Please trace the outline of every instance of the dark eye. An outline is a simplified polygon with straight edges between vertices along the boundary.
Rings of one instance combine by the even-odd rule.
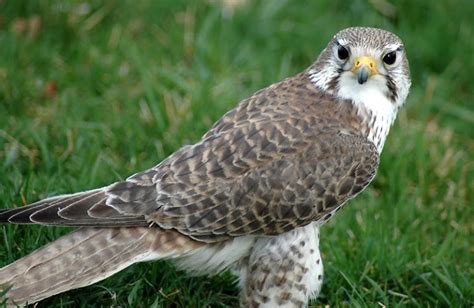
[[[395,63],[396,59],[396,53],[397,52],[393,51],[388,53],[383,57],[383,62],[387,64],[387,65],[391,65]]]
[[[338,56],[340,60],[346,60],[349,56],[349,52],[345,47],[341,46],[339,46],[338,49]]]

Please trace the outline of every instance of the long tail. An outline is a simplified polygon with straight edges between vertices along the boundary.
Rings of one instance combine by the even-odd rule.
[[[34,303],[48,297],[68,290],[86,286],[104,279],[134,263],[171,257],[177,257],[197,248],[200,244],[173,231],[149,227],[135,227],[131,228],[82,228],[70,233],[22,258],[0,269],[0,290],[8,289],[6,295],[10,304],[17,304]]]

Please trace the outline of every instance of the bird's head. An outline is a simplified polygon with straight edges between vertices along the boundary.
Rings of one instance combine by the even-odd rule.
[[[342,30],[336,34],[309,70],[310,77],[313,83],[322,90],[327,91],[339,97],[355,101],[379,95],[388,99],[396,110],[403,104],[408,94],[411,83],[408,63],[402,41],[395,34],[381,29],[361,27],[355,27]]]

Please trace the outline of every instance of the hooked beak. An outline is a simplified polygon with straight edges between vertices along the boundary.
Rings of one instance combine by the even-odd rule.
[[[362,85],[363,84],[368,80],[368,78],[375,74],[378,74],[378,71],[376,67],[376,63],[374,59],[372,57],[362,56],[355,59],[353,66],[351,71],[357,75],[357,79],[358,83]]]

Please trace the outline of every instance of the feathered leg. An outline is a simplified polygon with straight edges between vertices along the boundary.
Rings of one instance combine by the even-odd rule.
[[[242,307],[306,307],[309,297],[316,297],[320,292],[323,276],[323,267],[319,250],[319,228],[314,224],[288,232],[276,237],[264,237],[257,240],[241,276],[242,292]]]

